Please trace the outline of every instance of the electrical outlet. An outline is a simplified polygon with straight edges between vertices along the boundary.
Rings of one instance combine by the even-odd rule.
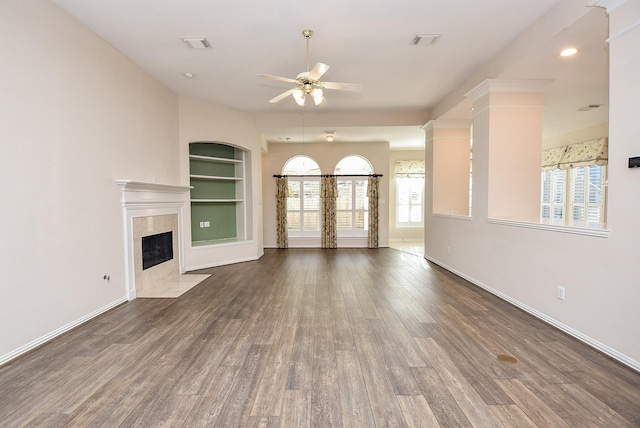
[[[447,248],[447,254],[450,255],[451,251],[449,245]]]
[[[208,228],[209,226],[210,228],[210,223],[209,221],[205,221],[204,223],[204,227]]]
[[[557,289],[557,298],[561,300],[565,300],[565,287],[558,286]]]
[[[200,228],[203,228],[204,226],[204,222],[201,221],[200,224]]]

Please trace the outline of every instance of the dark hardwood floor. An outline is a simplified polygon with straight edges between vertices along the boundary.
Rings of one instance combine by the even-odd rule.
[[[224,427],[268,426],[361,427],[403,426],[418,427],[640,427],[640,375],[502,301],[414,255],[391,249],[265,250],[265,256],[257,261],[203,270],[213,276],[177,299],[138,299],[118,307],[0,368],[0,427],[115,427],[119,426]]]

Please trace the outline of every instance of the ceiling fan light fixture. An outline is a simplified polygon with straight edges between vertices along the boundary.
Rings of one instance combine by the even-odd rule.
[[[316,88],[314,89],[313,89],[311,94],[312,94],[314,102],[315,105],[319,105],[324,99],[323,94],[323,90],[320,88]]]
[[[304,106],[305,102],[305,95],[302,89],[298,88],[293,90],[292,94],[295,101],[298,105],[303,106]]]
[[[307,95],[313,98],[314,105],[319,105],[325,101],[323,89],[355,91],[360,91],[361,85],[349,83],[329,82],[321,81],[322,76],[327,72],[330,67],[326,64],[318,62],[311,69],[309,65],[309,39],[313,36],[313,31],[307,28],[303,30],[302,34],[306,40],[307,47],[306,52],[306,71],[299,73],[295,79],[272,75],[264,74],[259,74],[258,76],[270,79],[294,84],[295,88],[290,89],[269,100],[270,103],[276,103],[291,95],[299,106],[304,106]]]

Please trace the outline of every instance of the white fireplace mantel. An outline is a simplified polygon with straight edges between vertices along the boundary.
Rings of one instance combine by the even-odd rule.
[[[184,202],[184,194],[192,188],[192,186],[164,184],[152,182],[148,182],[125,179],[116,180],[116,184],[122,189],[122,201],[123,206],[142,204],[160,204],[174,202]]]
[[[126,288],[127,299],[132,300],[136,298],[134,243],[133,219],[137,217],[149,217],[163,215],[174,214],[178,215],[178,259],[180,274],[185,272],[183,257],[184,250],[183,227],[184,207],[187,200],[187,194],[192,186],[164,184],[159,183],[130,180],[116,180],[116,184],[122,189],[121,201],[123,209],[124,238],[125,256]]]

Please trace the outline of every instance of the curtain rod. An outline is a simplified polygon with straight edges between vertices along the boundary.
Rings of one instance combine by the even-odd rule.
[[[324,174],[320,175],[316,174],[316,175],[311,174],[307,175],[304,174],[300,175],[275,175],[274,173],[273,178],[282,178],[293,177],[297,178],[308,177],[382,177],[384,174]]]

